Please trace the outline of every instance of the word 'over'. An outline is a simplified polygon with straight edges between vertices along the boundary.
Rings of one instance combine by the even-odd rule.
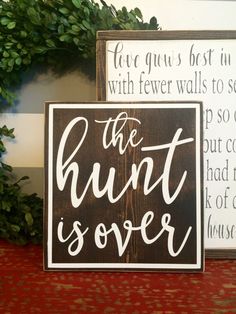
[[[122,234],[117,224],[113,222],[108,230],[104,223],[99,223],[95,229],[94,236],[95,245],[100,249],[104,249],[107,245],[108,235],[112,233],[114,234],[117,245],[118,252],[119,256],[122,256],[126,249],[131,237],[133,231],[140,231],[142,239],[145,244],[149,245],[156,242],[166,231],[168,235],[167,240],[167,246],[170,256],[175,257],[179,255],[183,249],[188,239],[193,227],[189,226],[182,241],[182,242],[177,250],[174,249],[174,242],[175,228],[170,225],[171,219],[171,215],[168,213],[164,214],[161,219],[161,229],[153,238],[149,238],[147,234],[147,228],[152,222],[154,218],[154,213],[151,211],[149,211],[144,214],[140,226],[134,226],[130,220],[125,220],[123,224],[123,228],[127,231],[123,240],[122,238]],[[84,238],[85,234],[89,231],[89,227],[88,227],[82,231],[81,229],[82,225],[81,225],[80,221],[74,221],[72,230],[66,237],[63,231],[64,223],[62,217],[57,228],[57,235],[60,242],[63,243],[70,241],[70,243],[68,246],[68,251],[69,255],[74,256],[78,255],[82,249],[84,244]]]

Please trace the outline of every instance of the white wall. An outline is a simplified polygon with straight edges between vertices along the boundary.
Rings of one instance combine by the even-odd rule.
[[[43,178],[44,156],[44,105],[45,101],[76,101],[80,102],[96,100],[96,95],[95,82],[90,80],[80,73],[71,73],[60,77],[56,78],[49,74],[41,74],[34,76],[34,79],[30,80],[26,78],[24,83],[21,88],[17,93],[19,104],[13,109],[14,113],[10,112],[4,113],[0,115],[0,126],[6,125],[10,128],[15,128],[15,139],[5,142],[8,153],[4,155],[4,161],[14,167],[14,172],[19,178],[25,175],[29,176],[30,180],[24,182],[23,191],[30,193],[37,193],[43,197]]]
[[[219,1],[209,0],[210,1],[204,0],[137,0],[133,1],[129,0],[106,0],[107,4],[112,4],[117,8],[124,6],[130,9],[136,7],[140,8],[146,21],[148,21],[152,16],[156,16],[160,25],[163,30],[181,30],[224,29],[236,29],[236,21],[235,17],[236,7],[236,1],[228,0]]]
[[[16,140],[7,144],[8,153],[5,157],[5,161],[15,167],[15,171],[20,175],[31,175],[31,181],[23,187],[28,192],[38,192],[41,196],[43,193],[43,157],[44,153],[43,136],[44,119],[43,115],[44,101],[48,100],[67,101],[91,101],[96,100],[95,82],[90,81],[79,73],[71,73],[60,78],[56,78],[51,75],[40,74],[30,81],[26,81],[18,92],[19,105],[14,109],[15,113],[4,114],[0,116],[0,125],[6,124],[10,127],[15,127]],[[133,1],[129,0],[107,0],[108,4],[112,3],[117,8],[124,6],[130,9],[136,7],[140,8],[146,21],[155,14],[163,30],[167,30],[216,29],[236,29],[236,20],[235,16],[236,8],[236,1],[206,1],[174,0],[170,1],[162,0],[139,0]]]

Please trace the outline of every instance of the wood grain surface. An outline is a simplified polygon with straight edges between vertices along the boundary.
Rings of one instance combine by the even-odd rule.
[[[80,108],[79,103],[75,109],[71,108],[67,109],[65,105],[54,109],[53,120],[53,147],[49,149],[46,143],[46,151],[53,150],[52,164],[54,168],[52,185],[53,210],[52,231],[47,218],[49,213],[47,206],[49,196],[46,192],[45,235],[45,258],[48,252],[47,240],[52,232],[52,258],[54,263],[92,263],[97,264],[110,263],[114,263],[161,264],[180,265],[184,264],[195,265],[202,252],[202,236],[199,244],[199,230],[201,230],[197,217],[198,213],[197,208],[199,183],[196,176],[200,174],[196,168],[196,160],[200,155],[196,142],[196,108],[191,108],[192,103],[184,108],[177,104],[171,104],[173,108],[166,108],[167,105],[156,104],[157,108],[132,108],[131,103],[129,108],[112,108],[113,104],[106,104],[106,108],[92,109]],[[82,145],[70,162],[76,164],[79,168],[76,191],[72,191],[71,185],[73,172],[72,170],[62,191],[59,190],[56,174],[58,152],[64,132],[70,122],[79,117],[83,117],[88,123],[88,131]],[[135,229],[141,226],[143,217],[150,211],[154,214],[153,222],[149,223],[146,233],[149,239],[155,238],[164,229],[162,221],[167,214],[171,219],[169,225],[175,229],[173,239],[173,248],[176,253],[183,242],[189,228],[191,232],[181,253],[175,256],[170,253],[170,236],[166,229],[153,243],[147,245],[143,240],[140,230],[133,230],[127,245],[121,254],[114,229],[108,232],[106,237],[102,237],[102,242],[107,242],[102,250],[95,242],[95,236],[98,224],[102,224],[108,231],[115,223],[120,233],[122,243],[124,243],[128,233],[123,224],[129,221]],[[105,150],[103,140],[105,125],[104,121],[118,117],[121,113],[126,114],[129,119],[122,129],[123,145],[125,149],[121,152],[118,145],[111,145]],[[171,143],[178,129],[183,129],[180,139],[193,138],[192,142],[176,147],[168,174],[166,163],[169,150],[163,149],[145,152],[141,150],[141,146],[128,144],[132,130],[138,130],[133,142],[138,143],[142,137],[142,148]],[[106,186],[111,168],[115,169],[115,174],[112,191],[115,198],[125,188],[125,193],[114,202],[110,200],[107,193],[100,197],[95,197],[92,182],[87,190],[86,187],[96,162],[100,164],[99,183],[100,190]],[[63,220],[63,235],[65,239],[71,232],[74,222],[79,220],[81,233],[88,229],[84,237],[83,248],[76,255],[68,254],[68,248],[75,235],[63,244],[58,237],[58,226]],[[152,159],[154,167],[151,173],[150,185],[159,182],[150,194],[144,196],[144,185],[147,175],[147,163],[143,164],[139,173],[136,188],[131,184],[126,188],[127,183],[132,175],[132,165],[140,166],[145,158]],[[84,131],[84,122],[75,124],[68,136],[64,151],[64,162],[72,155],[78,145]],[[163,194],[164,185],[163,178],[169,176],[168,188],[171,196],[174,194],[185,171],[187,171],[187,176],[180,193],[176,199],[168,203]],[[83,202],[78,206],[72,206],[71,195],[75,193],[78,197],[86,190]],[[48,188],[48,157],[46,152],[46,182]],[[112,139],[112,131],[109,127],[107,138]],[[124,122],[120,120],[117,126],[117,130],[121,128]],[[202,271],[202,263],[197,269]],[[69,165],[62,172],[66,172]]]

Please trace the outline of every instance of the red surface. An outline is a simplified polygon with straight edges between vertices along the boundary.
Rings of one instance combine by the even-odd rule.
[[[226,261],[206,260],[206,272],[202,274],[174,274],[152,273],[132,273],[56,272],[43,272],[42,267],[42,247],[36,246],[17,247],[0,240],[0,313],[76,313],[137,314],[144,313],[148,314],[175,313],[236,313],[236,260]]]

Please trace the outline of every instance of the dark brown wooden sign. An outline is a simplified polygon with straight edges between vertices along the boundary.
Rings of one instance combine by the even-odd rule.
[[[195,102],[167,103],[92,103],[80,104],[46,103],[46,138],[45,169],[46,173],[45,198],[45,229],[44,250],[46,270],[82,270],[96,269],[109,270],[136,270],[203,271],[202,191],[201,186],[202,177],[201,142],[201,104]]]

